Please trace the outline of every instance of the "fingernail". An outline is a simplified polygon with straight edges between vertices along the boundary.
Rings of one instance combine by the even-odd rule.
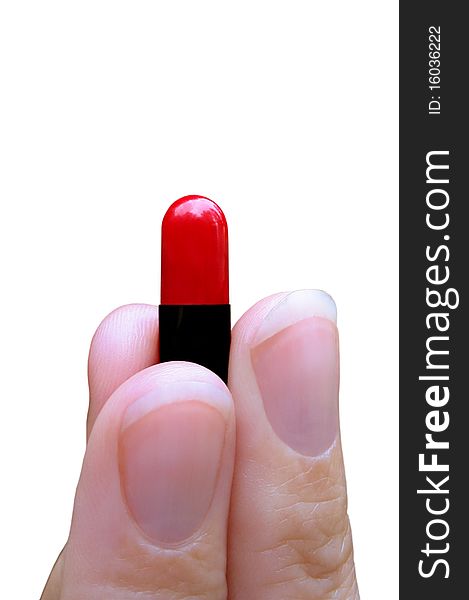
[[[136,403],[145,410],[140,419],[131,404],[129,418],[124,417],[119,442],[119,458],[123,492],[131,514],[145,535],[157,543],[178,543],[188,538],[200,528],[208,512],[215,491],[224,443],[226,423],[220,412],[209,404],[199,401],[180,401],[158,406],[155,398],[155,407],[152,411],[152,394]]]
[[[339,431],[338,407],[339,369],[335,303],[325,292],[313,290],[302,290],[287,295],[270,311],[261,324],[251,350],[252,364],[267,416],[274,431],[280,439],[297,452],[309,456],[318,456],[331,447]]]

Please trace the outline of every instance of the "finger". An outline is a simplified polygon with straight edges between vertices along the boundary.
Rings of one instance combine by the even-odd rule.
[[[94,599],[181,598],[222,599],[226,594],[226,529],[234,450],[234,417],[231,395],[219,378],[203,367],[186,363],[166,363],[148,368],[129,379],[112,394],[98,415],[89,439],[75,501],[70,537],[64,554],[62,600]]]
[[[230,520],[228,580],[231,600],[268,600],[341,598],[349,600],[358,598],[353,559],[351,532],[347,515],[346,485],[340,444],[338,410],[338,337],[335,322],[335,304],[324,292],[303,290],[289,294],[276,295],[261,302],[248,312],[234,328],[229,379],[237,414],[237,448]]]
[[[158,362],[158,307],[142,304],[130,304],[116,309],[103,320],[94,334],[90,348],[88,364],[89,396],[89,406],[87,420],[87,439],[97,417],[107,399],[124,381],[141,370]],[[63,550],[52,569],[40,600],[54,600],[59,597],[61,580],[61,571],[63,563]]]
[[[65,548],[63,548],[55,562],[45,586],[41,596],[40,600],[59,600],[61,591],[62,583],[63,564],[64,552]]]
[[[97,416],[108,398],[124,381],[141,370],[158,362],[158,311],[156,306],[141,304],[131,304],[119,308],[110,313],[99,326],[93,338],[90,349],[88,364],[88,373],[90,397],[87,424],[87,437],[89,435]]]

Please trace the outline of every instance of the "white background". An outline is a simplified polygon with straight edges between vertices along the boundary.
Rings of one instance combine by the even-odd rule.
[[[338,305],[342,352],[341,416],[358,578],[363,600],[397,598],[397,81],[397,2],[250,1],[240,2],[9,1],[0,3],[0,24],[1,370],[1,541],[2,598],[38,598],[54,559],[66,539],[84,446],[87,403],[86,362],[90,338],[102,317],[117,305],[133,302],[158,303],[160,222],[166,207],[181,195],[195,193],[209,196],[223,206],[230,228],[232,310],[236,319],[255,301],[276,291],[315,286],[331,292]]]

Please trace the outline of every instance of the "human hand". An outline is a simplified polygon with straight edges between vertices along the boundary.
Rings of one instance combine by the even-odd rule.
[[[147,305],[130,305],[117,309],[102,322],[92,341],[89,360],[90,401],[87,426],[87,447],[77,491],[69,538],[49,577],[41,600],[171,599],[246,600],[358,599],[338,419],[338,339],[333,301],[323,292],[305,290],[274,295],[259,302],[242,317],[233,330],[228,387],[213,373],[195,364],[180,362],[157,364],[158,308]]]

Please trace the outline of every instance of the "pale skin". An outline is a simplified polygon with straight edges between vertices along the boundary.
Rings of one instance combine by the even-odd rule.
[[[248,311],[233,328],[228,387],[208,369],[185,362],[158,364],[158,310],[150,305],[131,305],[118,308],[101,323],[92,341],[89,360],[90,401],[87,424],[87,447],[77,490],[69,539],[52,570],[41,600],[273,600],[358,599],[337,413],[338,365],[334,365],[337,334],[333,301],[321,292],[304,291],[291,294],[282,293],[263,299]],[[302,359],[311,361],[311,369],[295,369]],[[284,395],[291,408],[286,412],[282,404]],[[181,441],[173,445],[173,432]],[[306,377],[304,383],[290,380]]]

